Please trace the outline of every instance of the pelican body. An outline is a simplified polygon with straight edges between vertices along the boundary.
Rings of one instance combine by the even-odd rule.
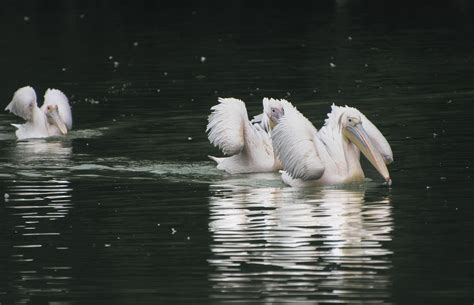
[[[285,113],[272,133],[272,139],[275,151],[283,166],[282,178],[283,182],[291,186],[307,186],[328,185],[360,182],[364,180],[364,174],[360,162],[360,153],[361,151],[382,176],[387,183],[392,184],[386,164],[393,162],[393,155],[390,145],[382,134],[370,120],[358,110],[348,106],[340,107],[333,104],[323,127],[318,131],[309,120],[302,115],[296,108],[285,109]]]
[[[286,107],[292,107],[289,101],[263,98],[263,113],[249,120],[246,108],[244,102],[238,99],[232,98],[218,98],[219,103],[211,108],[212,111],[208,119],[207,129],[209,141],[216,147],[218,147],[228,157],[218,157],[208,156],[217,163],[217,168],[232,174],[241,173],[270,172],[276,171],[282,168],[281,163],[275,155],[272,144],[271,136],[271,132],[283,115]]]
[[[27,121],[23,124],[11,124],[17,128],[16,135],[18,140],[22,140],[32,138],[44,138],[54,136],[66,135],[72,127],[72,116],[71,109],[67,97],[60,90],[54,89],[49,89],[45,92],[43,105],[38,108],[36,94],[32,87],[27,86],[17,90],[14,94],[12,100],[5,109],[16,115],[21,117]]]

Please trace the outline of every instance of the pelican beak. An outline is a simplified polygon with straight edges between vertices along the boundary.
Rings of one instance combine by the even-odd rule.
[[[343,129],[343,135],[347,138],[360,149],[360,150],[370,162],[382,176],[389,185],[391,184],[391,179],[386,164],[382,155],[375,147],[361,123],[354,126],[348,126]]]
[[[48,114],[52,124],[56,125],[60,131],[63,135],[67,134],[68,131],[66,126],[59,116],[59,113],[57,107],[53,108]]]

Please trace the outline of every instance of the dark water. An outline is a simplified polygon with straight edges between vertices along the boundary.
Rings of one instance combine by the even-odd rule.
[[[20,121],[11,114],[0,113],[0,304],[65,304],[288,303],[319,303],[472,304],[474,300],[473,112],[474,86],[474,44],[473,7],[469,1],[453,1],[443,6],[426,1],[417,4],[401,1],[331,1],[305,6],[247,2],[172,5],[146,2],[127,4],[65,1],[58,3],[45,1],[34,3],[9,2],[10,9],[0,11],[1,99],[6,106],[15,89],[27,84],[34,86],[40,97],[47,87],[61,88],[73,103],[74,129],[68,138],[16,143],[10,123]],[[232,96],[244,99],[251,114],[259,113],[263,96],[287,97],[319,127],[332,103],[353,105],[370,117],[392,145],[396,162],[390,168],[394,183],[391,189],[382,186],[376,172],[367,165],[366,175],[375,179],[361,186],[297,190],[283,186],[277,174],[227,175],[217,171],[205,156],[218,153],[208,142],[204,131],[209,110],[219,96]]]

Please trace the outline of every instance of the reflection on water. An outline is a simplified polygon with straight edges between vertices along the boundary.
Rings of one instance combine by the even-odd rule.
[[[211,248],[212,256],[209,261],[214,270],[210,277],[213,289],[212,297],[219,299],[226,298],[236,298],[263,299],[271,303],[275,296],[280,300],[309,300],[313,298],[332,300],[385,300],[389,297],[388,292],[389,279],[387,270],[392,266],[390,258],[391,252],[386,246],[386,242],[391,241],[391,232],[393,228],[390,199],[386,194],[366,201],[368,190],[363,189],[324,189],[313,191],[297,191],[287,188],[261,188],[237,187],[213,185],[211,188],[209,229],[212,236]]]
[[[247,304],[298,301],[361,303],[370,302],[472,304],[474,269],[472,242],[474,231],[472,195],[474,136],[472,125],[473,25],[473,3],[462,1],[414,1],[385,1],[379,6],[373,1],[314,1],[296,6],[291,3],[234,1],[230,10],[229,3],[168,5],[161,1],[115,1],[113,7],[92,1],[40,1],[28,6],[10,0],[3,9],[0,46],[2,66],[0,122],[0,199],[9,194],[0,207],[0,304],[22,301],[37,304],[68,302],[75,304],[206,304],[229,300]],[[370,185],[362,189],[292,190],[283,186],[278,174],[230,176],[217,170],[207,156],[220,153],[209,144],[205,131],[209,109],[220,95],[243,98],[249,113],[259,113],[263,96],[290,99],[316,126],[320,126],[332,102],[354,106],[371,118],[391,144],[396,160],[389,168],[394,182],[391,192]],[[16,88],[31,84],[40,93],[53,86],[67,93],[73,108],[74,128],[66,138],[17,143],[11,123],[22,123],[22,119],[3,111]],[[367,177],[379,177],[366,161]],[[400,22],[400,12],[412,17]]]
[[[68,177],[68,168],[72,151],[70,143],[59,141],[42,141],[35,141],[17,142],[9,151],[12,169],[11,173],[12,179],[6,181],[5,199],[6,219],[10,231],[9,268],[9,282],[5,292],[6,296],[15,296],[16,303],[26,303],[33,302],[39,297],[47,295],[63,294],[69,291],[68,287],[72,276],[71,265],[68,261],[69,253],[69,246],[68,237],[70,229],[65,226],[64,219],[73,207],[71,195],[73,190]]]
[[[72,147],[70,142],[65,139],[57,140],[48,140],[38,139],[40,140],[21,141],[10,147],[7,153],[9,160],[9,166],[14,169],[13,176],[29,176],[42,177],[46,175],[57,176],[67,172],[67,169],[70,164],[70,160],[72,153]]]

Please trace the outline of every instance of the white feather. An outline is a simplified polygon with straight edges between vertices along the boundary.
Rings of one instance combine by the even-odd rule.
[[[274,123],[270,124],[270,120],[271,110],[265,106],[269,100],[264,98],[264,110],[269,111],[256,116],[250,122],[244,103],[240,100],[233,98],[219,98],[219,104],[211,108],[212,112],[209,118],[209,122],[207,126],[208,138],[213,145],[220,148],[227,157],[221,158],[209,157],[217,163],[217,168],[233,174],[238,173],[270,172],[281,169],[281,164],[274,154],[270,135],[271,127]],[[282,108],[282,104],[277,100],[272,100],[272,107]]]
[[[44,101],[42,107],[41,105],[41,110],[45,111],[45,108],[49,105],[57,105],[58,107],[59,116],[66,126],[69,131],[72,127],[72,117],[71,108],[68,99],[64,93],[57,89],[47,89],[44,96]]]
[[[362,112],[355,108],[347,106],[338,106],[332,104],[330,113],[328,113],[324,126],[318,131],[318,136],[326,145],[326,149],[333,159],[342,160],[345,154],[342,144],[340,140],[341,134],[341,129],[339,120],[344,112],[351,111],[358,113],[361,117],[362,125],[372,141],[373,144],[377,150],[381,153],[386,164],[393,162],[393,154],[389,143],[379,130]]]
[[[291,103],[284,99],[280,99],[266,98],[267,97],[263,98],[263,113],[260,115],[261,119],[261,124],[260,124],[263,129],[270,134],[271,134],[272,130],[271,126],[272,108],[283,109],[283,113],[285,112],[287,108],[290,109],[294,108],[294,107]]]
[[[284,170],[293,178],[299,178],[305,180],[319,179],[323,175],[325,168],[318,154],[316,146],[316,140],[317,131],[310,121],[305,117],[294,107],[286,107],[284,116],[280,120],[278,124],[272,132],[272,142],[277,155],[283,165]]]
[[[323,126],[318,132],[318,138],[322,144],[320,151],[322,158],[325,162],[326,167],[330,167],[331,172],[337,172],[342,173],[347,171],[347,165],[343,162],[337,162],[333,160],[345,160],[345,154],[343,144],[341,140],[342,135],[341,132],[341,126],[339,121],[342,115],[349,107],[342,107],[331,104],[331,112],[328,113]]]
[[[16,115],[21,117],[27,121],[34,121],[34,109],[37,108],[36,94],[33,88],[29,86],[27,86],[19,89],[15,92],[11,102],[7,106],[5,109]]]
[[[287,184],[293,186],[301,186],[324,185],[364,181],[364,174],[360,164],[360,151],[357,146],[345,137],[342,132],[344,123],[340,121],[348,115],[356,117],[360,117],[360,121],[372,144],[383,156],[385,163],[391,162],[393,158],[390,146],[378,129],[358,110],[349,106],[340,107],[333,104],[322,128],[318,132],[314,127],[299,111],[289,111],[285,110],[285,114],[272,133],[273,146],[283,165],[282,180]]]
[[[242,101],[234,98],[218,98],[219,103],[211,108],[212,112],[209,117],[206,132],[208,132],[209,141],[216,147],[222,150],[223,154],[230,156],[240,153],[244,147],[245,143],[244,134],[245,130],[250,124],[248,119],[247,112],[245,105]]]
[[[16,90],[12,99],[5,109],[26,120],[25,124],[11,124],[18,129],[15,132],[18,139],[21,140],[32,138],[43,138],[51,136],[62,135],[57,126],[48,123],[48,120],[45,113],[47,105],[57,105],[60,118],[69,130],[72,126],[72,116],[67,97],[60,91],[55,89],[48,89],[45,94],[45,100],[41,108],[38,107],[36,98],[36,94],[33,88],[28,86]]]
[[[295,108],[290,102],[284,99],[280,99],[266,98],[267,97],[263,98],[263,103],[264,113],[266,113],[268,117],[271,113],[271,107],[275,107],[278,108],[282,107],[286,111],[287,108],[291,109],[290,110]]]

